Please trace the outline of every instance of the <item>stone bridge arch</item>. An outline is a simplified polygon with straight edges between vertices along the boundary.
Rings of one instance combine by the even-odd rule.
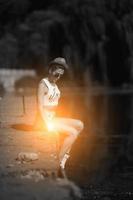
[[[22,78],[27,76],[35,78],[37,77],[36,71],[32,69],[0,69],[0,82],[3,86],[5,90],[5,91],[10,92],[14,91],[15,89],[15,82],[21,79]]]

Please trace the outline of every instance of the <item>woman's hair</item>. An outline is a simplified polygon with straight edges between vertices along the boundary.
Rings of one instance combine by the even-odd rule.
[[[63,66],[59,65],[55,64],[57,65],[52,65],[48,67],[48,72],[50,72],[50,73],[59,68],[64,69],[62,70],[66,71],[66,68]]]

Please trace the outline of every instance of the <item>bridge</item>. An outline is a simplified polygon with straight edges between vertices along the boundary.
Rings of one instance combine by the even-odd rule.
[[[15,87],[15,82],[19,80],[24,77],[31,77],[35,78],[36,77],[36,73],[35,70],[31,69],[0,69],[0,82],[3,87],[4,87],[5,91],[10,92],[14,91]]]

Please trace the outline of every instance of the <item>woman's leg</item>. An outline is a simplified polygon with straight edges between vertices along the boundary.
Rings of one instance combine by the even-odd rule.
[[[55,121],[56,126],[56,130],[60,132],[64,132],[67,133],[68,136],[65,139],[60,151],[59,157],[60,161],[62,160],[65,154],[70,152],[72,146],[79,134],[83,129],[83,122],[82,122],[79,120],[68,118],[56,118]]]
[[[56,121],[58,121],[58,123],[66,124],[67,125],[76,129],[77,130],[76,137],[77,137],[82,130],[83,130],[84,126],[83,122],[81,120],[70,118],[64,118],[58,117],[57,116]],[[71,145],[70,149],[67,149],[69,150],[65,153],[68,153],[68,155],[71,149],[72,145]],[[71,134],[71,133],[72,132],[68,133]]]
[[[79,133],[83,130],[84,126],[83,122],[81,120],[77,119],[69,118],[57,117],[55,118],[58,123],[59,120],[59,122],[67,125],[75,128]]]

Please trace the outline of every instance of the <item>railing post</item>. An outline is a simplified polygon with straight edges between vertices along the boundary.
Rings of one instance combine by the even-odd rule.
[[[22,101],[23,109],[23,115],[27,114],[26,113],[25,102],[25,97],[23,93],[22,97]]]

